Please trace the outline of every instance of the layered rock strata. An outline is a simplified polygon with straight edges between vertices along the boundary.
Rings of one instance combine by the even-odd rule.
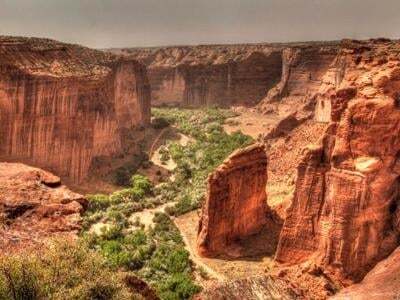
[[[338,42],[270,44],[228,45],[211,45],[126,49],[109,49],[115,53],[133,57],[144,63],[148,68],[152,91],[153,104],[158,105],[209,106],[216,105],[224,107],[233,106],[254,106],[266,97],[268,90],[274,87],[266,99],[273,99],[294,96],[299,98],[303,101],[316,90],[321,82],[321,78],[337,53]],[[269,110],[265,105],[261,104],[263,110]],[[268,104],[269,100],[262,101]],[[306,82],[307,88],[303,89]]]
[[[386,41],[352,42],[345,41],[337,60],[336,72],[329,71],[317,95],[319,101],[329,103],[329,117],[331,123],[320,146],[308,148],[299,166],[294,198],[283,227],[276,255],[276,259],[280,262],[294,264],[310,260],[323,267],[325,271],[335,275],[339,279],[350,279],[358,281],[378,262],[391,253],[399,244],[400,231],[398,202],[399,196],[399,168],[398,155],[400,148],[400,112],[397,101],[400,83],[399,60],[400,47],[397,43]]]
[[[0,37],[0,158],[4,160],[14,160],[21,161],[53,171],[60,176],[68,178],[75,182],[79,182],[86,177],[93,159],[99,156],[121,155],[123,151],[123,136],[126,131],[148,124],[150,120],[150,90],[145,67],[134,60],[121,59],[107,53],[45,39]]]
[[[299,47],[294,46],[285,48],[282,52],[282,75],[278,84],[269,90],[265,97],[258,105],[258,109],[265,113],[274,113],[279,115],[286,116],[297,113],[300,119],[307,117],[313,114],[316,103],[315,97],[323,81],[324,76],[331,67],[335,60],[340,48],[338,43],[322,44],[323,45],[310,43],[307,46]],[[326,121],[324,120],[319,120],[319,114],[315,114],[318,121]]]
[[[23,247],[41,244],[45,238],[61,235],[73,237],[81,227],[81,214],[87,205],[87,200],[82,196],[71,191],[61,183],[60,178],[48,172],[42,170],[18,163],[0,163],[0,249],[9,251]]]
[[[164,65],[156,60],[152,61],[148,66],[149,70],[149,77],[152,89],[153,105],[176,104],[189,107],[214,106],[226,107],[234,105],[253,106],[259,102],[265,95],[266,91],[277,83],[281,75],[281,51],[245,51],[235,56],[230,56],[225,53],[214,49],[207,54],[208,61],[204,62],[201,54],[192,61],[183,59],[179,63]],[[169,54],[173,60],[173,54]],[[166,53],[170,49],[165,49]],[[185,55],[190,56],[190,52]]]
[[[240,250],[235,242],[258,232],[262,229],[266,222],[267,211],[265,186],[267,179],[267,158],[264,147],[259,144],[255,144],[246,148],[238,150],[231,154],[208,178],[208,187],[207,198],[203,206],[201,218],[199,222],[198,247],[199,254],[206,256],[215,256],[221,254],[226,254],[232,256],[240,255]]]

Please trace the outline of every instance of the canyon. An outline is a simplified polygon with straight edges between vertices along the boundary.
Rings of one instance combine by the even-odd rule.
[[[51,40],[31,38],[0,37],[0,124],[0,156],[2,160],[23,162],[50,170],[74,183],[78,183],[88,176],[89,170],[96,157],[124,155],[123,142],[128,131],[150,124],[150,90],[145,67],[133,60],[118,58],[110,54],[75,45],[65,44]]]
[[[171,223],[184,236],[181,242],[196,259],[217,274],[194,299],[321,299],[347,297],[363,299],[381,294],[393,298],[400,285],[398,280],[400,239],[399,166],[400,140],[400,42],[383,39],[278,44],[212,45],[95,50],[45,39],[0,37],[0,249],[10,252],[55,236],[76,239],[81,227],[81,217],[88,205],[87,198],[68,189],[61,181],[80,185],[97,176],[92,171],[103,159],[127,157],[143,146],[143,133],[151,124],[151,106],[170,106],[180,108],[197,108],[212,107],[229,108],[234,114],[223,126],[247,130],[256,142],[233,152],[209,174],[201,209],[196,205],[182,215],[174,213]],[[172,145],[183,153],[196,139],[182,134],[169,118],[159,118],[166,126],[152,132],[157,136],[150,148],[164,147],[157,168],[159,181],[181,167],[190,176],[191,166],[174,162],[163,135],[185,136],[188,141]],[[151,202],[143,204],[133,197],[128,204],[148,205],[130,215],[136,217],[150,213],[155,218],[141,229],[159,225],[154,220],[160,212],[166,213],[170,189],[160,192],[146,191]],[[162,176],[163,163],[161,158],[167,151],[173,166]],[[184,189],[180,177],[171,175],[172,190]],[[108,198],[111,202],[133,190],[128,188]],[[239,278],[230,275],[239,264],[242,269]],[[196,119],[192,122],[205,122],[212,129],[216,122]],[[223,263],[223,277],[213,268]],[[184,123],[185,134],[191,131],[190,124]],[[192,155],[201,158],[204,153],[199,151]],[[246,269],[256,264],[255,271]],[[131,219],[129,231],[136,221]],[[180,203],[178,197],[171,204]]]

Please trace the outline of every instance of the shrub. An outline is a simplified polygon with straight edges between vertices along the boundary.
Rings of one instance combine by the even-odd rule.
[[[100,210],[105,211],[111,204],[110,198],[106,195],[102,194],[96,194],[94,195],[88,195],[87,197],[89,201],[88,210],[90,212],[94,212]]]
[[[115,170],[114,179],[114,183],[119,186],[128,186],[130,182],[130,177],[133,171],[126,167],[121,167]]]
[[[103,258],[89,249],[83,243],[72,243],[69,241],[56,241],[37,252],[23,253],[8,256],[0,258],[0,299],[24,300],[37,299],[53,299],[58,300],[67,299],[131,299],[133,296],[124,284],[120,273],[117,273],[108,268]]]
[[[188,195],[184,195],[175,205],[171,207],[167,207],[166,210],[167,213],[174,216],[178,216],[186,213],[198,208],[199,207],[199,203],[197,202],[193,202]]]
[[[149,264],[153,269],[165,272],[170,274],[186,272],[190,271],[189,257],[189,253],[185,249],[172,247],[165,244],[161,244],[157,249],[153,255],[151,259]]]
[[[200,291],[200,287],[194,284],[193,281],[188,274],[174,274],[169,277],[163,282],[157,285],[158,292],[161,299],[175,300],[186,299],[190,299],[192,296]]]
[[[13,257],[9,258],[4,258],[0,260],[0,299],[25,300],[31,300],[40,299],[43,293],[39,285],[38,274],[35,263],[23,257]]]
[[[138,192],[139,193],[143,193],[143,195],[150,193],[152,186],[152,185],[149,179],[142,175],[136,174],[131,177],[130,182],[133,190]]]
[[[167,127],[171,124],[166,119],[162,117],[157,117],[159,118],[153,118],[152,121],[152,127],[156,129],[162,129]]]

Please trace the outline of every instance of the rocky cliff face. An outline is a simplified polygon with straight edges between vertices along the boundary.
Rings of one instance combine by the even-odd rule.
[[[112,49],[113,52],[133,57],[144,63],[148,67],[152,93],[153,105],[159,105],[166,104],[198,107],[215,105],[223,107],[236,106],[254,106],[265,97],[267,91],[280,81],[282,69],[282,45],[258,44],[253,45],[210,45],[154,48],[124,49],[120,50]]]
[[[275,257],[280,278],[288,279],[309,297],[324,298],[336,292],[340,287],[362,280],[375,265],[381,270],[381,264],[377,264],[391,254],[400,245],[399,170],[400,137],[400,43],[381,39],[358,42],[354,41],[343,41],[340,47],[328,50],[330,63],[317,64],[318,83],[310,83],[308,73],[297,80],[288,78],[282,89],[288,91],[276,93],[277,89],[270,90],[268,104],[279,103],[282,115],[291,100],[305,99],[303,109],[308,110],[313,119],[307,117],[303,124],[316,121],[326,123],[322,128],[324,133],[318,144],[309,146],[304,149],[302,160],[298,166],[294,195],[286,214]],[[240,174],[233,175],[235,179],[250,178],[247,184],[250,190],[246,196],[236,197],[236,187],[245,187],[237,183],[228,184],[232,178],[230,172],[219,172],[210,178],[209,197],[203,208],[203,215],[200,223],[199,250],[207,255],[229,248],[234,225],[238,211],[243,217],[245,209],[230,209],[217,203],[229,203],[229,207],[239,207],[242,200],[260,196],[259,176],[253,176],[251,169],[243,169]],[[280,124],[272,137],[290,135],[285,129],[296,121],[289,119],[288,124]],[[376,288],[369,276],[381,280],[382,276],[373,271],[363,282],[369,289]],[[257,216],[240,218],[247,224],[256,224]],[[240,168],[241,163],[233,160],[228,168]],[[396,287],[398,282],[392,277],[384,276]],[[395,251],[388,261],[396,261],[398,256]],[[296,68],[289,73],[296,74]],[[385,288],[385,294],[392,292]],[[304,89],[300,87],[305,80]]]
[[[238,150],[230,155],[208,178],[208,192],[206,201],[203,206],[201,218],[199,222],[198,251],[202,256],[214,256],[220,254],[226,254],[232,256],[240,255],[240,250],[235,242],[240,239],[247,237],[260,231],[266,222],[267,211],[265,185],[267,180],[267,159],[264,147],[258,144],[255,144],[244,149]]]
[[[309,148],[298,168],[298,174],[293,202],[287,213],[276,255],[277,261],[293,264],[311,260],[322,266],[326,270],[340,279],[349,278],[358,281],[378,262],[393,251],[399,244],[400,229],[398,225],[399,173],[398,165],[400,112],[397,101],[400,81],[399,62],[400,47],[397,43],[386,41],[371,41],[367,42],[344,42],[343,47],[336,60],[336,71],[329,70],[317,95],[318,102],[327,104],[330,124],[321,146]]]
[[[339,42],[306,42],[304,43],[229,45],[210,45],[142,48],[120,49],[109,49],[109,51],[125,56],[130,56],[144,63],[148,68],[152,91],[153,105],[167,104],[172,105],[197,106],[216,105],[224,107],[233,106],[254,106],[258,104],[260,109],[265,112],[277,108],[271,104],[280,99],[281,110],[287,114],[287,110],[293,112],[299,104],[306,104],[313,100],[313,96],[322,82],[322,78],[334,60],[339,50]],[[287,105],[281,105],[286,98]]]
[[[122,154],[122,137],[125,130],[148,124],[150,120],[150,91],[145,67],[135,61],[118,59],[112,55],[78,46],[60,43],[55,41],[39,39],[0,37],[0,155],[1,159],[22,161],[54,171],[59,175],[78,183],[86,176],[94,157]]]
[[[32,245],[33,246],[43,242],[45,237],[53,237],[60,235],[72,237],[80,228],[80,216],[88,202],[82,196],[71,191],[61,184],[60,178],[48,172],[22,164],[16,163],[0,163],[0,250],[7,251]]]
[[[313,111],[315,103],[315,95],[323,81],[324,76],[335,61],[339,48],[338,43],[333,42],[324,44],[315,44],[311,43],[307,45],[293,46],[285,48],[282,53],[282,75],[279,83],[268,91],[265,98],[259,103],[258,108],[265,113],[273,112],[284,116],[296,112],[301,113]]]

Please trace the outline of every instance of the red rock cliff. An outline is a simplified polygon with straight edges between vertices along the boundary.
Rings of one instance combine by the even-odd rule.
[[[265,97],[266,91],[278,83],[281,76],[282,65],[281,46],[259,45],[211,45],[153,48],[149,49],[126,49],[121,53],[134,57],[147,65],[149,72],[149,79],[151,84],[153,105],[172,104],[195,107],[216,105],[222,107],[237,106],[253,106]]]
[[[61,176],[66,177],[78,182],[85,178],[94,157],[103,155],[108,156],[122,153],[122,134],[124,130],[148,124],[150,120],[150,91],[145,67],[135,61],[117,59],[112,55],[82,47],[43,39],[0,37],[0,155],[1,159],[22,161],[51,170]]]
[[[199,223],[198,250],[201,255],[208,256],[214,256],[220,254],[236,255],[237,249],[235,241],[256,233],[265,225],[266,221],[267,208],[265,187],[267,179],[267,159],[264,147],[258,144],[255,144],[244,149],[238,150],[231,154],[208,178],[208,192],[206,201],[202,209],[202,215]]]
[[[258,108],[263,112],[267,113],[272,111],[284,116],[297,112],[302,112],[313,109],[315,104],[315,95],[323,81],[324,76],[334,62],[339,50],[338,43],[333,42],[329,43],[307,43],[304,45],[295,45],[284,49],[282,53],[282,74],[280,82],[266,93],[266,97],[259,103]]]
[[[364,42],[344,42],[342,50],[336,60],[336,70],[329,70],[317,95],[319,103],[324,100],[331,124],[320,146],[307,149],[303,161],[299,166],[295,194],[281,233],[276,259],[281,262],[293,264],[311,260],[322,266],[324,270],[336,275],[340,279],[349,278],[358,281],[378,262],[393,251],[399,244],[400,233],[398,200],[399,194],[400,109],[398,103],[400,80],[399,43],[379,40]]]

